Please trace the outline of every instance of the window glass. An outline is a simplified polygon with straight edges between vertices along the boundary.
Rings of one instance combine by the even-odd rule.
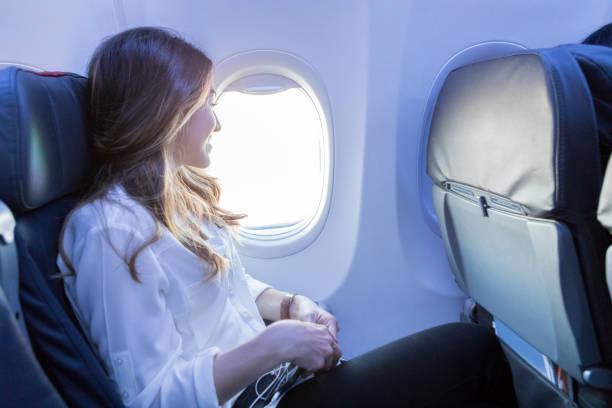
[[[242,232],[258,235],[276,235],[290,232],[309,222],[315,214],[322,200],[325,170],[323,166],[323,129],[318,111],[307,93],[292,81],[284,78],[277,87],[268,83],[252,84],[247,88],[230,86],[218,98],[215,111],[221,123],[221,131],[214,133],[210,142],[212,146],[210,174],[218,178],[222,189],[220,206],[234,212],[248,214],[247,218],[241,220]]]

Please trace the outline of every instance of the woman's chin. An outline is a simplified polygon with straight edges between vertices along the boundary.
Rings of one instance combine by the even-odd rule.
[[[202,168],[206,168],[210,166],[211,161],[209,156],[207,154],[202,163]]]
[[[210,166],[210,159],[207,154],[204,158],[203,156],[200,160],[194,161],[196,160],[186,163],[182,163],[185,165],[189,167],[198,168],[202,169],[207,168]]]

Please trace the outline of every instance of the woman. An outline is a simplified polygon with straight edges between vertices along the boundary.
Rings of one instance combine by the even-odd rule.
[[[204,170],[210,164],[210,135],[221,127],[213,111],[214,94],[211,89],[212,62],[199,50],[168,30],[145,27],[128,30],[105,40],[95,52],[89,64],[91,143],[98,163],[90,191],[66,219],[60,240],[59,269],[66,275],[65,291],[84,330],[101,356],[127,407],[250,406],[264,390],[276,385],[265,372],[285,370],[283,379],[288,379],[287,362],[317,376],[293,388],[282,400],[279,406],[332,406],[345,405],[356,406],[396,400],[438,404],[463,398],[468,401],[491,383],[482,370],[500,370],[507,391],[508,376],[498,345],[486,329],[448,326],[404,339],[335,367],[342,353],[337,340],[338,325],[335,318],[306,297],[281,292],[245,274],[234,244],[233,233],[241,217],[218,207],[220,187]],[[417,362],[426,347],[455,332],[457,344],[478,343],[467,351],[456,345],[447,355],[461,354],[472,360],[451,379],[431,361]],[[429,373],[444,380],[431,385],[411,384],[412,380],[431,382]],[[266,328],[261,318],[277,321]],[[405,385],[416,387],[406,394]]]

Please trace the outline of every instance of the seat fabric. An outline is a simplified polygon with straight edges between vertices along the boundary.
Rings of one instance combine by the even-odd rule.
[[[2,356],[2,365],[0,369],[0,386],[2,398],[2,405],[8,407],[62,407],[66,406],[44,373],[31,350],[29,345],[14,317],[13,310],[9,304],[2,287],[0,285],[0,327],[2,327],[2,336],[0,336],[0,352]]]

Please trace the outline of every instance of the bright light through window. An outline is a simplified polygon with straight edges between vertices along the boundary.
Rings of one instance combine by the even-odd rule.
[[[289,231],[297,225],[311,219],[316,212],[322,198],[323,188],[322,147],[322,125],[316,108],[307,94],[298,86],[272,93],[227,91],[219,97],[215,110],[222,126],[222,131],[213,134],[211,141],[212,146],[210,174],[218,178],[222,189],[220,206],[232,211],[249,215],[240,222],[249,232],[266,235],[271,235]]]

